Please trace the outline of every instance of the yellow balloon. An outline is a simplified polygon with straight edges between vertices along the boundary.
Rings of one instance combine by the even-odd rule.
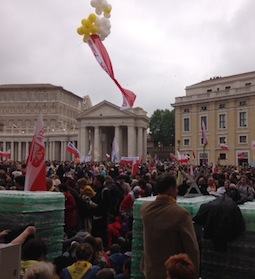
[[[82,19],[81,23],[83,23],[81,24],[85,26],[87,22],[87,19]]]
[[[96,25],[92,25],[91,30],[91,34],[97,34],[98,32],[98,27]]]
[[[95,22],[97,18],[96,14],[93,13],[89,15],[88,20],[92,23],[94,23]]]
[[[84,35],[83,40],[85,43],[86,43],[90,35]]]
[[[87,28],[91,28],[92,24],[93,23],[87,20],[84,26]]]
[[[84,35],[83,27],[79,27],[78,29],[77,27],[77,33],[80,35]]]
[[[111,13],[112,7],[111,5],[108,5],[106,9],[105,8],[104,13],[108,13],[107,14]]]

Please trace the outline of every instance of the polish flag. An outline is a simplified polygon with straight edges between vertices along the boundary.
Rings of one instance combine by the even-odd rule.
[[[88,39],[87,43],[91,49],[95,57],[100,65],[112,79],[118,87],[122,93],[123,99],[123,101],[121,109],[122,110],[128,109],[132,107],[136,98],[136,95],[131,91],[127,89],[122,88],[121,86],[115,78],[114,76],[114,72],[112,66],[111,61],[106,49],[100,39],[98,35],[91,35]]]
[[[46,151],[44,143],[44,131],[42,114],[40,112],[37,122],[34,136],[32,142],[27,162],[26,174],[25,179],[25,186],[24,191],[46,191],[46,176],[45,157]]]
[[[220,144],[221,151],[222,150],[229,150],[229,148],[227,144]]]
[[[72,153],[75,157],[79,157],[80,158],[81,156],[79,150],[70,142],[68,142],[66,150],[66,152],[68,152]]]
[[[208,144],[208,140],[206,132],[205,125],[204,121],[202,121],[202,141],[203,145],[207,145]]]

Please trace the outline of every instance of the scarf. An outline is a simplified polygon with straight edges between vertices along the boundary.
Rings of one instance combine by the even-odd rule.
[[[68,270],[70,274],[72,279],[82,279],[84,276],[92,266],[92,264],[90,262],[86,261],[78,261],[76,262],[70,266],[67,267]]]

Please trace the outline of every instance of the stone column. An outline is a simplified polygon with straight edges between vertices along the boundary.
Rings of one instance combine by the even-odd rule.
[[[81,154],[81,156],[87,156],[88,154],[89,146],[88,129],[87,127],[82,127],[80,133],[79,146],[79,150]]]
[[[143,129],[142,127],[138,127],[138,132],[137,147],[137,154],[139,157],[143,157],[143,143],[144,145],[143,140]]]
[[[65,162],[66,158],[66,153],[67,155],[66,149],[67,145],[67,141],[63,141],[62,144],[63,142],[63,159]]]
[[[123,149],[121,149],[122,147],[120,139],[120,128],[119,126],[115,126],[115,129],[114,136],[119,147],[119,152],[118,156],[119,158],[118,157],[119,161],[122,153],[121,150]]]
[[[96,126],[94,128],[94,142],[93,151],[94,151],[93,153],[94,161],[98,161],[99,159],[100,141],[99,143],[99,128],[100,127]]]
[[[128,126],[128,136],[127,134],[128,140],[128,157],[135,156],[137,156],[136,151],[136,138],[135,127],[131,126]]]
[[[21,146],[21,142],[19,140],[18,145],[18,161],[21,161],[21,148],[22,150]]]
[[[14,155],[14,142],[12,139],[11,144],[11,159],[14,160],[15,160]]]
[[[142,157],[143,162],[146,162],[147,152],[147,129],[143,129],[143,159]]]
[[[25,154],[26,158],[28,158],[29,150],[29,142],[26,141],[25,146]]]

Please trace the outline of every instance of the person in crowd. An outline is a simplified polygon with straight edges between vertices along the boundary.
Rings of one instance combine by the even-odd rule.
[[[218,190],[217,189],[215,182],[215,180],[211,175],[209,178],[208,176],[207,183],[208,186],[207,187],[207,192],[210,194],[216,194],[214,193]]]
[[[29,240],[24,244],[22,248],[21,263],[21,268],[20,275],[22,279],[26,270],[29,268],[34,264],[39,262],[40,261],[44,261],[46,260],[47,250],[47,246],[45,242],[41,239],[38,239],[34,238]]]
[[[15,180],[15,189],[19,191],[24,191],[25,183],[25,175],[21,174],[21,175],[16,176],[14,182]]]
[[[125,182],[125,176],[126,175],[123,174],[119,175],[116,179],[116,183],[119,183],[122,188],[124,191],[124,196],[125,196],[130,192],[131,188],[129,184],[130,183]]]
[[[27,226],[19,235],[12,240],[11,239],[10,243],[15,244],[24,244],[28,237],[33,236],[35,235],[36,231],[36,227],[34,226]],[[5,237],[9,235],[11,231],[9,230],[2,230],[4,231],[0,232],[0,240],[2,241]]]
[[[224,186],[220,186],[217,190],[217,194],[222,195],[230,188],[231,181],[228,179],[227,178],[224,182]]]
[[[196,269],[193,263],[188,255],[184,253],[182,253],[175,255],[171,256],[166,260],[165,265],[167,272],[167,279],[197,279],[196,270]]]
[[[62,191],[65,197],[65,227],[64,225],[65,232],[68,236],[69,235],[74,231],[76,231],[78,222],[78,216],[76,202],[73,196],[68,189],[67,185],[62,183],[62,184],[59,185],[59,189],[61,193]]]
[[[101,269],[97,266],[91,264],[91,260],[94,252],[92,246],[88,243],[80,243],[76,250],[76,258],[77,258],[76,262],[69,266],[63,269],[60,276],[61,279],[74,279],[76,278],[83,279],[87,278],[94,279],[96,278],[96,273]]]
[[[115,275],[114,277],[115,273],[114,270],[111,268],[104,268],[100,270],[96,275],[96,279],[115,279]]]
[[[176,178],[167,173],[160,176],[157,182],[158,195],[154,201],[143,204],[141,208],[141,212],[143,224],[144,246],[142,265],[144,274],[147,279],[165,279],[165,275],[164,264],[168,257],[180,253],[187,253],[190,257],[196,268],[196,274],[199,275],[199,259],[200,257],[198,244],[195,231],[193,225],[192,218],[189,212],[176,204],[176,200],[178,191],[176,182]]]
[[[46,177],[46,187],[47,191],[52,192],[59,192],[59,191],[55,185],[54,186],[53,181],[50,177]]]
[[[236,184],[237,188],[240,193],[242,198],[244,198],[248,201],[252,201],[254,198],[254,196],[255,192],[253,188],[250,184],[248,180],[246,175],[242,175],[240,181]]]
[[[123,265],[123,272],[118,274],[116,274],[114,279],[131,279],[131,259],[132,261],[131,257],[130,257],[126,259]]]
[[[54,279],[55,275],[55,270],[54,265],[50,262],[41,261],[39,262],[34,264],[28,268],[25,272],[24,279]]]
[[[129,254],[127,253],[123,253],[121,252],[121,248],[119,244],[114,244],[110,247],[109,254],[110,266],[113,268],[116,273],[117,274],[122,273],[123,269],[123,265],[126,259],[129,258]]]
[[[107,230],[108,226],[108,219],[110,203],[110,199],[109,190],[104,184],[105,179],[103,175],[96,175],[94,178],[93,184],[95,189],[96,189],[96,195],[91,199],[94,204],[91,205],[92,217],[92,235],[95,237],[101,237],[103,241],[104,247],[108,247],[108,234]]]

